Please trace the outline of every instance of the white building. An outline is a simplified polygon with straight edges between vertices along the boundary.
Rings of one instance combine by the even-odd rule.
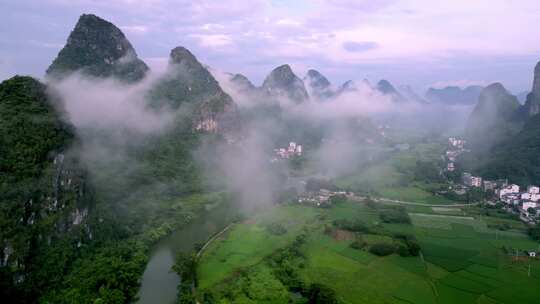
[[[536,208],[537,204],[536,202],[528,201],[524,201],[522,204],[522,209],[523,211],[527,211],[530,208]]]
[[[294,142],[290,142],[289,145],[288,149],[289,153],[294,153],[296,150],[296,143]]]
[[[471,186],[476,187],[481,187],[482,185],[482,178],[480,177],[472,176],[471,179]]]
[[[540,192],[540,187],[536,186],[531,186],[533,185],[529,186],[528,185],[527,191],[528,193],[535,194],[539,194]]]
[[[463,149],[466,141],[464,140],[453,137],[450,137],[448,141],[449,141],[449,145],[455,148],[462,149]]]
[[[481,177],[473,176],[472,175],[468,173],[464,173],[463,176],[463,182],[466,186],[475,187],[481,187],[482,185],[482,179]]]
[[[517,205],[521,200],[519,193],[509,193],[511,194],[506,194],[500,197],[500,199],[504,202],[508,204]]]
[[[505,195],[511,194],[515,194],[519,193],[519,186],[514,184],[510,184],[512,185],[508,185],[498,190],[497,193],[499,197],[500,198],[501,198]]]
[[[290,142],[288,147],[284,148],[274,149],[275,154],[280,158],[283,159],[288,159],[293,156],[296,155],[301,156],[303,151],[302,146],[294,142]]]
[[[455,166],[453,162],[451,162],[447,164],[447,171],[453,172],[455,170]]]

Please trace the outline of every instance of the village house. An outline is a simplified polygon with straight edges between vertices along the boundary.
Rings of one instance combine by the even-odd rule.
[[[462,180],[463,178],[463,182],[466,186],[473,187],[481,187],[482,185],[482,178],[477,176],[473,176],[469,173],[463,173]]]
[[[497,194],[499,198],[501,198],[506,195],[511,194],[515,194],[519,193],[519,186],[515,184],[510,184],[496,191],[496,195]]]
[[[331,204],[331,198],[337,195],[347,195],[346,191],[331,191],[327,189],[321,189],[317,192],[308,192],[303,194],[298,197],[298,203],[306,203],[315,205],[319,207],[324,206]]]
[[[290,142],[288,147],[286,148],[282,148],[274,149],[274,151],[277,157],[281,159],[288,159],[293,156],[301,156],[303,152],[303,150],[302,145],[300,145],[295,142]],[[278,160],[279,159],[275,158],[271,160],[273,161],[273,162]]]
[[[522,206],[521,209],[526,212],[527,212],[529,208],[536,208],[538,204],[535,202],[527,200],[526,200],[522,202]]]
[[[539,194],[540,192],[540,187],[536,186],[533,186],[531,185],[527,187],[527,192],[533,194]]]
[[[500,196],[501,201],[511,205],[518,205],[521,200],[519,193],[509,193],[511,194],[506,194],[501,197]]]
[[[466,141],[464,140],[453,137],[450,137],[448,141],[450,146],[457,149],[463,149],[465,145]]]

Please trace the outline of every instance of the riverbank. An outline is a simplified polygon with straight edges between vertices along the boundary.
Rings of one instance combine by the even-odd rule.
[[[166,304],[175,302],[177,297],[177,287],[180,282],[180,277],[175,273],[171,271],[176,253],[180,251],[185,252],[193,251],[198,245],[206,241],[212,236],[221,231],[237,217],[237,208],[231,208],[230,203],[223,203],[205,212],[180,229],[173,232],[156,243],[151,250],[148,262],[142,276],[136,304],[148,304],[161,303]]]

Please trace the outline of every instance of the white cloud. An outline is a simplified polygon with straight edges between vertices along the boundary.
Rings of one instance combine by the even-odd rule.
[[[125,26],[120,26],[121,30],[128,33],[133,34],[143,34],[147,33],[149,29],[147,26],[143,25],[123,25]]]
[[[231,45],[233,42],[232,38],[228,35],[222,34],[191,34],[190,37],[196,38],[199,42],[201,46],[206,47],[217,47]]]

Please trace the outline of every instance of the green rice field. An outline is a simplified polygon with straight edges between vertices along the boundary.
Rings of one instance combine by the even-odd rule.
[[[306,234],[306,240],[301,247],[303,258],[300,262],[291,266],[304,284],[323,284],[334,290],[339,303],[477,303],[538,303],[538,287],[540,283],[540,260],[520,256],[523,250],[539,250],[539,244],[531,240],[521,230],[503,231],[490,230],[482,217],[445,215],[451,210],[440,210],[415,206],[407,209],[412,223],[382,223],[377,210],[357,202],[346,202],[328,209],[323,209],[294,205],[275,207],[235,226],[228,232],[209,246],[201,258],[198,270],[199,292],[213,294],[219,303],[304,303],[286,288],[266,258],[291,243],[298,234]],[[421,247],[421,255],[405,257],[395,254],[381,257],[364,250],[351,248],[351,242],[361,239],[368,247],[375,243],[399,244],[399,240],[391,236],[396,233],[414,235]],[[326,233],[324,229],[337,219],[360,220],[376,232],[347,234],[342,239]],[[272,222],[280,222],[288,231],[281,235],[272,235],[265,227]],[[260,277],[265,277],[266,286],[261,286]]]

